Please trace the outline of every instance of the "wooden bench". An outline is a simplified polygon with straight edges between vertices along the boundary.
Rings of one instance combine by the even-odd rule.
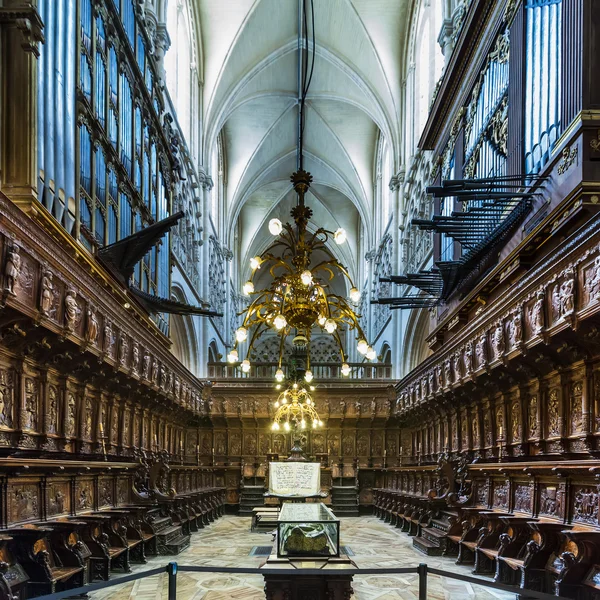
[[[0,539],[0,598],[9,600],[16,599],[25,598],[26,592],[26,588],[29,577],[27,573],[24,569],[18,562],[11,550],[9,545],[13,538],[7,535],[1,534]]]
[[[84,564],[79,555],[72,551],[61,553],[60,557],[52,547],[51,538],[52,530],[32,524],[7,530],[7,534],[13,539],[9,543],[10,550],[25,570],[29,578],[27,585],[27,596],[42,595],[75,588],[84,585]]]
[[[101,510],[94,514],[111,516],[111,522],[110,527],[118,538],[117,543],[120,542],[128,547],[129,553],[129,562],[145,564],[147,561],[145,551],[144,539],[138,525],[137,517],[134,511],[124,508],[116,509],[115,508]]]

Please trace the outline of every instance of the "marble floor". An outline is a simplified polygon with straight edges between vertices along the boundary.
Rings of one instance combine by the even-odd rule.
[[[341,518],[341,544],[349,546],[354,554],[352,558],[359,567],[383,568],[415,566],[426,561],[430,567],[444,569],[462,574],[471,574],[471,566],[455,566],[453,558],[437,557],[426,557],[412,548],[412,539],[374,517]],[[253,547],[271,545],[271,534],[250,532],[250,519],[227,515],[192,537],[191,546],[174,559],[181,565],[225,567],[258,567],[266,558],[248,556]],[[263,578],[257,575],[206,573],[180,573],[178,577],[177,600],[264,600]],[[417,575],[406,575],[368,575],[354,577],[354,600],[417,600]],[[445,578],[428,576],[428,600],[515,600],[513,595]],[[163,574],[120,585],[90,594],[91,600],[167,600],[167,576]],[[133,572],[156,568],[169,562],[169,557],[157,557],[149,560],[146,565],[132,565]]]

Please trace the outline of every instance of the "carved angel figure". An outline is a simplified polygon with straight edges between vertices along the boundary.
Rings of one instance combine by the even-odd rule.
[[[41,281],[40,304],[40,310],[45,316],[49,316],[53,300],[53,273],[48,269],[44,269]]]
[[[68,289],[66,293],[64,302],[65,306],[65,322],[67,329],[71,331],[75,328],[76,320],[78,316],[79,312],[79,307],[76,298],[76,292],[72,289]]]
[[[21,270],[21,259],[19,246],[13,244],[8,250],[6,259],[5,270],[5,290],[12,295],[16,295],[14,290],[19,278]]]

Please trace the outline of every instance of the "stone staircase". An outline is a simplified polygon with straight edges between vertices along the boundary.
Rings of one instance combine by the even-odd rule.
[[[264,506],[264,494],[265,490],[263,485],[244,485],[241,491],[239,510],[239,516],[252,516],[252,508]]]
[[[157,550],[160,555],[178,554],[190,546],[190,536],[183,533],[181,525],[173,525],[172,518],[168,516],[161,516],[158,508],[154,509],[149,512],[149,518],[156,533],[157,545]]]
[[[447,541],[447,535],[451,525],[452,519],[455,515],[449,511],[441,511],[432,519],[427,527],[421,527],[419,535],[413,538],[413,547],[427,555],[432,556],[439,556],[443,554],[446,549]]]
[[[347,485],[335,486],[332,487],[332,503],[331,507],[335,515],[340,517],[353,516],[359,516],[358,501],[358,488],[354,485]]]

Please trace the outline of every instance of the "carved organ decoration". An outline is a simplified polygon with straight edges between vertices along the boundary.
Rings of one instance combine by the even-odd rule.
[[[381,241],[376,254],[374,268],[372,298],[384,298],[390,296],[391,288],[391,283],[380,282],[379,279],[389,277],[392,273],[393,240],[391,234],[386,234]],[[377,337],[387,323],[391,313],[388,305],[373,305],[372,316],[372,330]]]
[[[225,258],[226,253],[221,247],[216,237],[211,235],[209,239],[209,266],[208,270],[209,282],[209,302],[211,307],[218,311],[223,310],[227,302],[226,293]],[[223,317],[213,317],[213,321],[217,324],[217,327],[221,333],[225,333]]]
[[[506,175],[507,139],[508,131],[509,38],[508,31],[500,33],[472,92],[465,119],[465,139],[464,178],[481,178]]]

